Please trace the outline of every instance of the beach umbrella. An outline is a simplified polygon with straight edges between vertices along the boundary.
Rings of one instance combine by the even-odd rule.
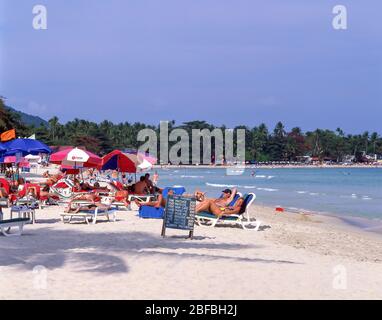
[[[101,170],[117,170],[121,172],[133,173],[137,172],[137,166],[141,163],[136,155],[125,153],[119,150],[115,150],[106,155],[102,159],[102,165]]]
[[[59,164],[67,166],[71,166],[75,168],[84,167],[88,167],[99,168],[102,164],[102,159],[98,156],[88,151],[77,148],[70,148],[58,152],[51,155],[49,161],[54,164]]]
[[[51,153],[51,149],[45,144],[38,140],[30,139],[15,139],[10,141],[9,141],[2,144],[2,147],[6,149],[4,154],[7,156],[13,156],[17,154],[22,154],[20,155],[25,156],[29,154],[36,155],[40,154],[41,153]]]

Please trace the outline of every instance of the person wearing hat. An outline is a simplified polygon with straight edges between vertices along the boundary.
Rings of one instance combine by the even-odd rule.
[[[196,213],[206,211],[216,214],[219,212],[224,212],[225,208],[226,209],[236,196],[237,190],[236,188],[232,189],[224,189],[220,198],[214,199],[206,199],[198,204],[196,208]]]

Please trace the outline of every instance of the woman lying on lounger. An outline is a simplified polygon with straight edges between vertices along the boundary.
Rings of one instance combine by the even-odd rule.
[[[80,200],[89,202],[90,204],[88,205],[96,205],[97,203],[101,203],[101,197],[96,193],[87,193],[85,194],[81,194],[76,196],[72,199],[69,201],[67,209],[66,208],[65,212],[72,212],[72,203],[76,201],[80,201]]]
[[[70,206],[67,207],[64,212],[67,213],[80,213],[78,212],[83,211],[92,210],[98,208],[102,210],[106,210],[110,209],[110,206],[98,202],[96,203],[90,204],[82,206],[76,207],[78,208],[73,208]]]
[[[244,202],[244,198],[242,197],[237,200],[233,206],[225,207],[221,207],[217,205],[213,202],[210,202],[210,205],[208,209],[203,211],[206,211],[211,213],[219,217],[229,215],[235,214],[239,214],[243,213],[245,209]]]
[[[197,204],[196,209],[196,213],[206,211],[213,213],[210,207],[215,208],[214,211],[217,212],[216,208],[219,208],[219,210],[223,211],[226,209],[236,196],[237,190],[235,187],[233,190],[227,189],[223,190],[220,198],[214,199],[205,198],[205,199]]]

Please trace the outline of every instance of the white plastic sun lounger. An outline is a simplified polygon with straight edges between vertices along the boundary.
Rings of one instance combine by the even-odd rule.
[[[107,221],[111,221],[115,222],[116,220],[116,210],[112,209],[104,210],[106,209],[99,209],[98,207],[94,209],[84,210],[82,210],[77,213],[69,212],[71,213],[62,213],[60,214],[62,222],[65,223],[71,223],[73,220],[73,218],[79,218],[83,220],[88,224],[96,224],[97,220],[101,217],[106,217]]]
[[[196,215],[196,224],[200,226],[203,224],[212,227],[216,226],[216,224],[221,223],[227,223],[236,224],[240,225],[243,229],[249,230],[253,230],[258,231],[262,221],[257,220],[253,221],[250,220],[249,211],[250,206],[254,201],[256,199],[256,195],[253,193],[249,193],[246,195],[244,195],[245,207],[245,211],[241,214],[235,214],[227,215],[219,217],[211,213],[207,212],[201,212]],[[254,228],[248,228],[249,225],[254,225]]]

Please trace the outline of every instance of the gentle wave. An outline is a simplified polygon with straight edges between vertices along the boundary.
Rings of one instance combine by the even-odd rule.
[[[190,175],[182,175],[179,177],[184,178],[204,178],[204,176]]]
[[[271,179],[275,177],[276,176],[268,175],[270,176],[266,175],[255,175],[254,178],[263,179]]]
[[[280,190],[279,189],[265,188],[256,188],[259,190],[271,192],[275,192]]]
[[[206,182],[207,187],[208,186],[215,187],[223,188],[225,187],[227,188],[231,188],[238,187],[238,185],[232,185],[224,184],[220,184],[210,183]]]

